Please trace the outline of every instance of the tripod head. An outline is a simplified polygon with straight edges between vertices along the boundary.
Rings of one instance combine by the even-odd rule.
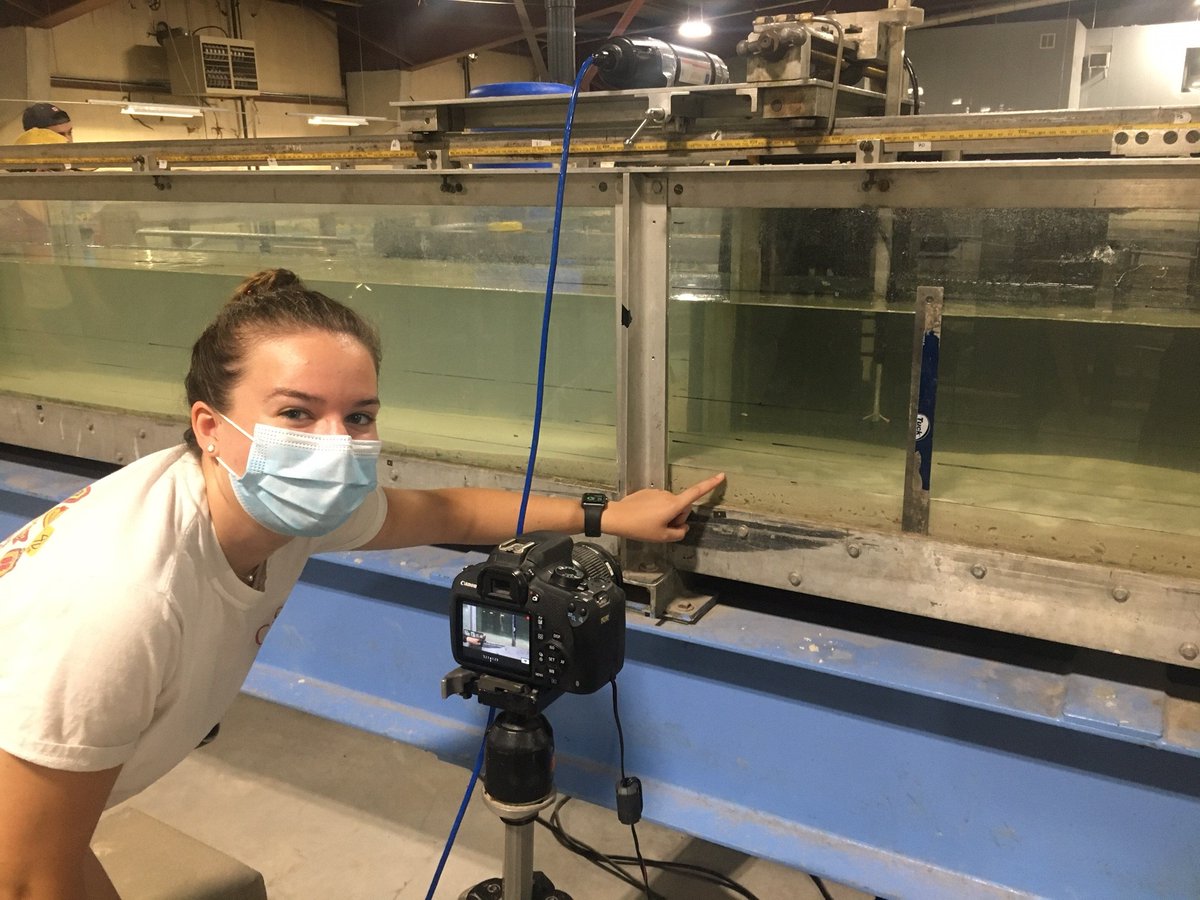
[[[467,699],[475,695],[481,704],[503,711],[532,717],[542,712],[563,693],[563,688],[542,689],[529,685],[459,667],[444,676],[442,682],[442,699],[457,695]]]

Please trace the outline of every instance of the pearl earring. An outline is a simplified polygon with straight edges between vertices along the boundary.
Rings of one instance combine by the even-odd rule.
[[[212,453],[216,452],[215,451],[215,446],[213,443],[209,443],[207,447],[207,452]]]

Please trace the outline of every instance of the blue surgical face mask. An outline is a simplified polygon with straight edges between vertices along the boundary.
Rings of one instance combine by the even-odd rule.
[[[320,435],[256,423],[253,437],[226,416],[221,416],[252,442],[244,474],[238,475],[218,456],[217,461],[228,471],[234,495],[245,511],[257,522],[273,532],[294,537],[312,537],[328,534],[345,522],[377,486],[377,461],[381,451],[381,442],[376,440],[355,440],[346,435]]]

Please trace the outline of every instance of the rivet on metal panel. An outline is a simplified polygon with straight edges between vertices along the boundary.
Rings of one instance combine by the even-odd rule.
[[[120,462],[124,462],[124,453],[116,453],[115,460],[120,463]]]
[[[140,439],[145,439],[147,435],[146,434],[145,430],[139,430],[136,436]]]
[[[788,574],[788,581],[793,586],[799,586],[802,582],[802,576],[797,572],[793,571]]]
[[[651,183],[651,187],[652,193],[657,194],[663,193],[664,187],[661,181],[656,180]]]
[[[608,191],[608,183],[604,181],[600,181],[598,185],[598,190],[603,193]]]
[[[861,549],[859,545],[855,544],[850,544],[847,548],[848,555],[852,558],[858,558],[861,554]]]
[[[684,192],[684,188],[682,184],[676,183],[673,187],[673,191],[676,195],[680,195]]]
[[[1116,602],[1123,603],[1127,601],[1130,595],[1128,590],[1122,587],[1114,587],[1111,592],[1112,597]]]
[[[983,579],[987,574],[987,567],[982,564],[976,564],[971,567],[971,574],[977,579]]]
[[[46,420],[44,415],[39,415],[38,418],[38,422],[40,425],[44,425]]]
[[[1185,659],[1190,661],[1196,659],[1200,654],[1200,648],[1194,643],[1189,642],[1181,645],[1179,649],[1180,655]]]
[[[750,532],[748,526],[744,525],[740,525],[737,529],[737,536],[742,539],[748,538]]]
[[[1119,146],[1126,144],[1129,140],[1129,133],[1122,131],[1120,131],[1115,134],[1113,139],[1115,144]]]
[[[399,472],[393,469],[393,470],[390,474],[390,480],[395,481],[399,481]]]
[[[87,431],[91,433],[95,431],[95,426],[92,422],[87,425]]]

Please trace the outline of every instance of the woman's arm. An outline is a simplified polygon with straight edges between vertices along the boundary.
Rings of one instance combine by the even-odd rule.
[[[111,900],[118,897],[88,845],[118,774],[120,767],[97,772],[70,772],[46,768],[0,751],[0,885],[0,900],[20,897],[30,900]]]
[[[389,510],[379,534],[361,549],[390,549],[436,543],[493,544],[515,534],[520,501],[519,493],[487,489],[459,488],[432,490],[385,489]],[[600,520],[603,533],[636,540],[655,542],[679,541],[687,533],[686,521],[693,505],[720,485],[725,476],[719,473],[675,494],[664,490],[645,489],[609,503]],[[524,527],[525,532],[550,531],[575,534],[583,531],[583,512],[578,499],[530,496]]]

